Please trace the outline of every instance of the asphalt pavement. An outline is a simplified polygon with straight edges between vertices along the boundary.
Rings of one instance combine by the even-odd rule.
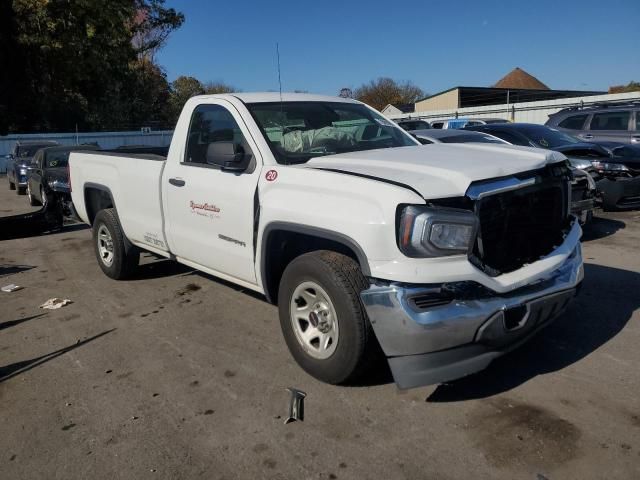
[[[640,214],[636,212],[599,213],[584,236],[585,285],[567,313],[524,346],[497,361],[485,372],[448,384],[399,392],[385,370],[374,376],[364,385],[347,387],[327,386],[306,375],[291,359],[280,332],[276,309],[260,296],[175,263],[144,254],[137,278],[119,283],[106,277],[96,263],[89,227],[68,224],[60,231],[0,242],[0,286],[15,283],[25,288],[12,293],[0,292],[0,479],[255,479],[259,478],[306,479],[640,479]],[[25,198],[8,189],[6,178],[0,178],[0,217],[33,211]],[[284,425],[288,402],[287,386],[306,391],[304,421]],[[53,296],[73,301],[59,310],[45,311],[38,307]]]

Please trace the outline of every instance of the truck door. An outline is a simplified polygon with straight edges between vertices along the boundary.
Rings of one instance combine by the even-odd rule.
[[[209,100],[193,110],[183,149],[175,149],[182,157],[168,159],[163,178],[164,205],[166,222],[165,227],[171,250],[179,260],[194,264],[221,276],[256,283],[253,237],[256,208],[255,196],[262,160],[242,118],[234,106],[224,100]],[[230,163],[220,161],[221,156],[230,159]],[[186,137],[175,138],[177,142]]]

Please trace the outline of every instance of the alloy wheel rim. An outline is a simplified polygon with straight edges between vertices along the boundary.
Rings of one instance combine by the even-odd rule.
[[[97,237],[97,244],[100,257],[101,260],[105,266],[110,267],[113,263],[114,255],[113,242],[112,237],[109,231],[104,224],[99,226]]]
[[[334,353],[339,341],[339,325],[335,309],[327,292],[316,283],[311,281],[306,281],[297,286],[292,295],[290,305],[290,315],[292,327],[297,340],[307,354],[316,359],[327,359]]]

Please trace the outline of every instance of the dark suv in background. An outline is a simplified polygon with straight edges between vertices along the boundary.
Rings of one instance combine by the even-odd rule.
[[[636,102],[608,104],[596,104],[591,106],[566,108],[550,116],[545,125],[560,129],[585,141],[594,142],[616,142],[640,145],[640,101]]]
[[[28,175],[28,170],[31,165],[32,158],[38,150],[42,148],[60,145],[55,141],[48,141],[41,140],[37,141],[18,141],[10,154],[6,156],[7,162],[7,176],[10,190],[16,190],[18,194],[24,194],[26,191]]]

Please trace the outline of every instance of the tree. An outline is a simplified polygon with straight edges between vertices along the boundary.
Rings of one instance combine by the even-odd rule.
[[[387,104],[402,104],[413,103],[424,96],[424,91],[409,81],[402,83],[397,82],[391,78],[381,77],[361,86],[354,91],[354,98],[365,103],[381,111]]]
[[[200,81],[193,77],[189,76],[180,76],[171,83],[170,89],[169,106],[170,118],[174,121],[176,121],[184,105],[189,98],[197,95],[201,95],[205,93],[205,87]]]
[[[168,101],[168,84],[161,69],[155,64],[147,53],[161,47],[170,32],[182,24],[182,15],[163,7],[164,0],[71,0],[60,1],[14,0],[0,2],[0,52],[2,52],[0,86],[0,129],[12,131],[43,131],[83,129],[92,130],[130,126],[132,122],[145,122],[162,117],[158,105]],[[143,42],[134,43],[134,37],[141,32],[146,32]]]
[[[153,60],[157,51],[163,47],[171,33],[180,27],[184,22],[184,15],[172,8],[164,8],[165,0],[135,0],[136,13],[131,24],[133,38],[132,42],[138,56]]]
[[[239,92],[240,90],[234,87],[223,82],[207,82],[204,86],[204,92],[207,94],[217,94],[228,93]]]
[[[342,98],[353,98],[353,92],[351,88],[346,87],[341,89],[339,94],[338,96]]]
[[[622,93],[640,91],[640,82],[631,81],[626,85],[618,85],[609,87],[608,93],[612,94],[615,93]]]

